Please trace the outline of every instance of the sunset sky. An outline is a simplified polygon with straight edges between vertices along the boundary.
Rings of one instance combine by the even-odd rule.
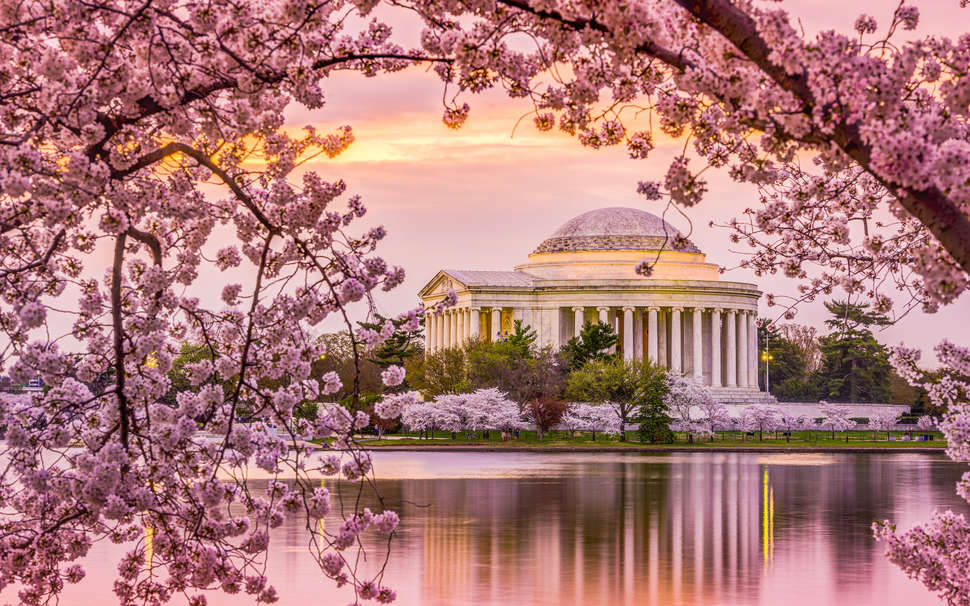
[[[377,299],[382,314],[397,313],[417,304],[416,292],[441,268],[507,270],[524,261],[535,246],[565,221],[582,212],[605,206],[632,206],[659,213],[663,204],[646,202],[634,192],[638,180],[662,178],[670,159],[683,142],[663,141],[647,160],[630,160],[622,147],[597,151],[582,148],[576,140],[557,133],[538,133],[528,118],[512,133],[517,121],[530,107],[521,100],[509,100],[500,91],[463,99],[473,106],[468,122],[459,132],[446,128],[440,121],[442,88],[435,76],[417,68],[398,74],[368,79],[352,74],[337,74],[325,83],[328,104],[318,111],[290,111],[289,123],[297,127],[310,122],[323,129],[350,123],[358,141],[338,159],[318,161],[308,166],[326,178],[347,180],[349,191],[362,195],[370,210],[368,222],[384,224],[390,234],[380,250],[388,261],[406,267],[408,277],[403,286]],[[727,229],[708,227],[708,221],[723,222],[757,201],[753,187],[733,183],[723,171],[708,171],[709,192],[703,204],[688,211],[695,228],[691,239],[717,264],[733,267],[747,247],[729,244]],[[876,336],[888,345],[902,342],[928,350],[943,337],[965,344],[970,340],[970,297],[932,316],[916,312]],[[811,32],[826,28],[849,31],[860,11],[872,14],[885,28],[897,3],[882,0],[858,3],[801,1],[782,4]],[[970,9],[959,9],[959,0],[916,1],[922,20],[915,34],[960,35],[970,20]],[[782,277],[756,278],[750,271],[733,270],[724,279],[756,282],[765,290],[781,295],[795,294],[795,283]],[[796,322],[819,326],[826,313],[820,302],[801,306]],[[418,30],[409,22],[398,20],[398,30],[406,39]],[[683,218],[667,215],[672,224],[686,231]],[[761,313],[774,318],[780,311],[762,306]]]

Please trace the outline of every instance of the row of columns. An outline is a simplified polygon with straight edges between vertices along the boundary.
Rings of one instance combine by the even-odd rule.
[[[689,313],[691,324],[691,374],[696,381],[704,382],[704,358],[703,313],[707,308],[710,312],[710,340],[711,376],[708,384],[713,386],[757,388],[758,382],[756,310],[692,307],[688,311],[681,307],[665,308],[671,315],[669,340],[670,346],[668,366],[673,372],[683,372],[683,355],[682,314]],[[643,345],[635,335],[643,335],[643,308],[623,306],[623,357],[628,360],[643,358]],[[654,362],[659,362],[660,334],[658,316],[662,307],[646,307],[647,323],[647,357]],[[576,306],[571,308],[574,314],[574,336],[579,334],[585,322],[585,307]],[[600,305],[597,309],[599,322],[608,322],[610,307]],[[722,321],[725,329],[725,344],[721,343]],[[724,374],[722,378],[722,358],[724,363]]]
[[[669,355],[665,355],[667,366],[674,372],[684,372],[683,352],[685,344],[681,326],[688,317],[691,323],[690,356],[691,375],[701,383],[704,379],[705,347],[703,329],[703,311],[710,310],[710,341],[707,348],[711,359],[709,384],[713,386],[757,388],[757,341],[755,324],[756,312],[752,310],[694,307],[690,308],[653,306],[644,308],[625,305],[622,309],[623,319],[623,357],[628,360],[644,358],[643,330],[644,310],[646,314],[646,356],[655,363],[660,361],[660,328],[658,318],[662,309],[670,315],[670,328],[665,340],[669,345]],[[480,335],[480,307],[448,308],[439,314],[428,313],[426,317],[426,352],[431,353],[447,348],[458,347],[470,339],[477,339]],[[571,307],[574,315],[574,335],[578,335],[584,326],[586,307]],[[491,325],[495,331],[501,324],[501,308],[491,308]],[[598,321],[609,323],[610,306],[597,306]],[[722,343],[722,322],[724,327],[724,343]],[[558,341],[558,328],[554,340]]]
[[[480,330],[479,325],[481,307],[465,307],[463,308],[446,308],[441,314],[427,313],[426,318],[425,331],[426,335],[425,344],[426,352],[433,352],[448,348],[458,347],[470,339],[478,339]],[[497,325],[499,321],[495,317],[500,315],[501,309],[493,309],[493,325]]]

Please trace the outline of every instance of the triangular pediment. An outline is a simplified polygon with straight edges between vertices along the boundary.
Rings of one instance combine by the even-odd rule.
[[[446,295],[450,290],[459,291],[467,289],[467,285],[461,282],[443,270],[442,270],[418,292],[421,298],[428,298]]]

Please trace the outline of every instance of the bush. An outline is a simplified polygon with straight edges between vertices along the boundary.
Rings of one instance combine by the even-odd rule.
[[[661,419],[655,418],[646,418],[639,426],[637,431],[640,442],[659,443],[671,444],[675,442],[675,434],[670,428],[668,424]]]

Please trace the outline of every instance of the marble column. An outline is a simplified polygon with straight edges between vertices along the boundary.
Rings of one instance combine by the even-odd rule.
[[[445,322],[445,348],[450,348],[454,347],[454,328],[456,324],[452,309],[448,309],[444,312]]]
[[[711,310],[711,385],[714,387],[722,387],[721,376],[721,311],[718,307]]]
[[[491,314],[491,331],[490,340],[494,342],[500,341],[501,329],[501,308],[493,307]]]
[[[444,347],[444,313],[442,312],[435,315],[435,351],[441,351]]]
[[[665,367],[669,368],[670,364],[669,359],[669,347],[670,337],[668,327],[670,312],[662,308],[658,313],[658,363]]]
[[[464,308],[456,309],[456,346],[462,346],[465,340],[465,331],[466,327],[465,316],[467,310]]]
[[[634,357],[635,344],[634,343],[634,322],[633,317],[634,307],[623,307],[623,356],[625,360],[632,360]]]
[[[480,315],[481,309],[477,307],[472,307],[470,310],[470,319],[469,338],[473,340],[479,339],[480,327]]]
[[[644,356],[643,339],[643,308],[635,308],[634,313],[634,323],[633,327],[634,335],[634,359],[642,360]]]
[[[433,337],[434,333],[433,328],[434,320],[433,314],[427,313],[425,316],[425,354],[427,355],[433,351]]]
[[[749,372],[748,383],[753,389],[758,389],[758,351],[757,318],[757,310],[749,312]]]
[[[601,306],[597,306],[599,322],[609,324],[609,307]]]
[[[747,387],[748,381],[748,333],[747,312],[739,309],[738,320],[737,350],[738,358],[738,387]]]
[[[725,351],[726,359],[726,370],[725,385],[728,387],[737,387],[737,345],[736,336],[737,314],[735,310],[730,309],[727,311],[726,326],[727,330]]]
[[[647,339],[648,337],[647,353],[649,360],[654,363],[658,362],[659,339],[658,318],[658,307],[648,307],[648,316]]]
[[[673,372],[678,373],[682,372],[682,347],[681,324],[681,316],[682,308],[674,306],[671,310],[671,349],[670,347],[671,357],[669,367]]]
[[[584,326],[584,317],[585,307],[576,306],[571,308],[574,314],[574,337],[579,337]]]
[[[692,358],[693,362],[692,375],[696,382],[703,383],[703,351],[702,328],[702,308],[695,307],[693,311],[692,342]]]
[[[560,333],[561,329],[561,309],[557,307],[550,310],[546,310],[542,313],[548,314],[549,322],[549,326],[548,335],[549,339],[548,343],[556,351],[561,345],[561,337]]]

